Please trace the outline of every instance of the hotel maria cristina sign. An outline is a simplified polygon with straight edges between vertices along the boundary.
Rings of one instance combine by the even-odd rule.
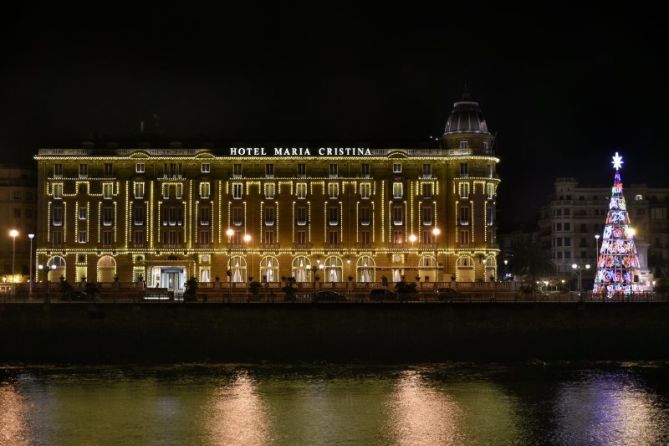
[[[492,137],[477,102],[466,100],[454,104],[439,147],[396,147],[372,148],[363,146],[251,144],[218,148],[185,148],[175,142],[163,148],[141,146],[64,148],[40,149],[36,157],[39,183],[36,263],[42,265],[49,280],[103,282],[145,282],[146,286],[183,291],[186,281],[193,276],[201,283],[234,282],[240,287],[254,280],[276,288],[289,277],[304,286],[320,281],[333,285],[355,283],[364,288],[403,280],[427,282],[490,282],[497,275],[496,204],[499,181]]]

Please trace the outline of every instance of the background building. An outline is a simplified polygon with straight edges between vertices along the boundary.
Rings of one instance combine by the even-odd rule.
[[[36,221],[35,208],[36,197],[35,193],[36,183],[36,177],[33,169],[27,169],[15,166],[0,165],[0,261],[3,282],[10,282],[12,274],[26,276],[20,278],[16,276],[17,280],[27,279],[29,272],[29,249],[30,245],[27,234],[35,231],[35,225]],[[9,235],[10,229],[16,229],[19,233],[16,239],[15,266],[15,271],[11,272],[12,260],[12,239]]]
[[[187,278],[194,275],[200,282],[229,281],[243,283],[252,280],[275,283],[292,276],[299,282],[372,282],[408,280],[476,282],[496,279],[496,243],[495,206],[498,181],[492,138],[478,104],[468,98],[456,103],[448,120],[440,149],[391,148],[269,147],[239,147],[220,150],[181,148],[177,143],[166,149],[141,147],[109,149],[41,149],[37,155],[39,194],[38,263],[48,266],[50,281],[64,277],[71,282],[83,279],[101,282],[146,280],[148,286],[182,289]]]
[[[595,237],[596,233],[601,236],[606,219],[611,191],[611,187],[587,187],[579,186],[575,178],[558,178],[555,183],[555,193],[551,196],[549,204],[542,208],[539,224],[540,238],[546,249],[550,251],[558,273],[571,273],[571,265],[575,263],[581,265],[589,264],[593,266],[590,275],[594,274],[599,242]],[[667,211],[669,207],[669,188],[651,188],[645,185],[633,185],[624,187],[624,193],[631,222],[636,232],[635,239],[642,272],[652,271],[666,274],[669,260],[669,221]]]

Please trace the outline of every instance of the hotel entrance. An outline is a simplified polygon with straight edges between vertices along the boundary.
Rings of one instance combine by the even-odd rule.
[[[159,288],[163,288],[176,293],[180,293],[184,291],[185,285],[186,270],[182,267],[153,267],[151,272],[153,280],[153,287]]]

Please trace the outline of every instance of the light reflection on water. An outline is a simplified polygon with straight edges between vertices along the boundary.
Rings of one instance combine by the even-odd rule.
[[[609,365],[579,365],[557,364],[547,366],[446,364],[433,366],[377,367],[251,365],[247,366],[187,366],[131,368],[0,368],[0,445],[162,445],[183,444],[206,445],[307,445],[318,444],[465,445],[469,444],[650,445],[669,443],[669,366],[665,364]]]

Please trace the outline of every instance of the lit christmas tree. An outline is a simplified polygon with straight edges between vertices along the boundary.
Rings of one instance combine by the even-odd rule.
[[[623,186],[619,170],[623,165],[622,157],[616,152],[612,162],[615,173],[607,218],[602,237],[602,242],[597,264],[597,272],[594,285],[593,293],[605,293],[609,298],[618,293],[626,295],[642,291],[640,284],[636,281],[639,274],[639,261],[634,240],[634,231],[631,226],[623,192]]]

